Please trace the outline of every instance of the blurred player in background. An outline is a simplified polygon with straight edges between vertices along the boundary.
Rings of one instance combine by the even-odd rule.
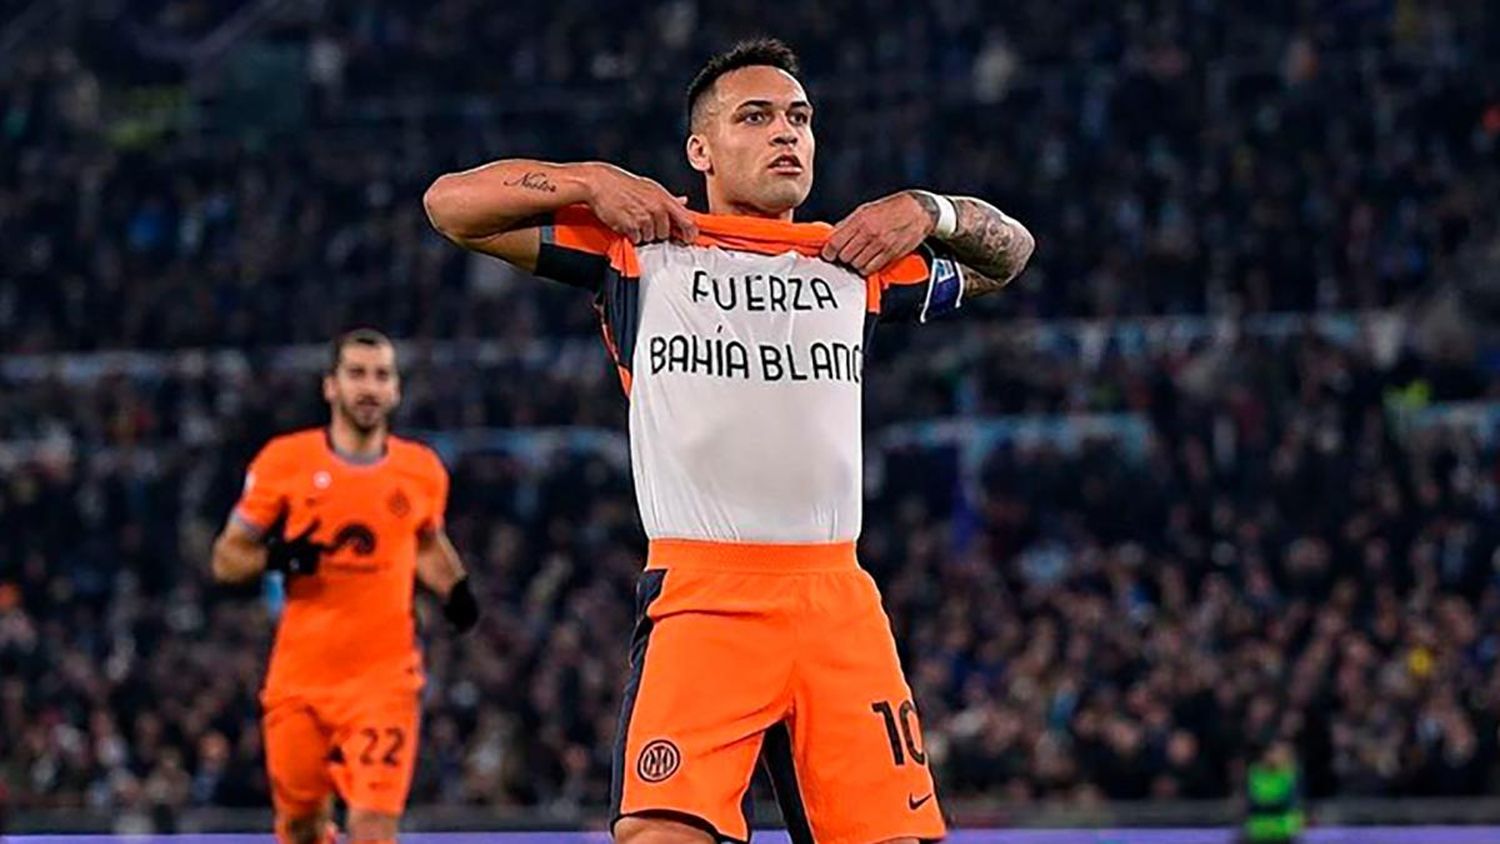
[[[301,844],[331,840],[336,830],[330,815],[335,791],[348,805],[347,832],[352,841],[394,841],[415,767],[423,674],[413,612],[414,583],[417,579],[443,599],[443,612],[456,632],[466,632],[478,622],[478,609],[464,567],[442,528],[449,483],[445,467],[428,447],[389,434],[388,418],[400,400],[400,384],[393,344],[381,333],[362,328],[337,338],[322,391],[331,409],[330,425],[273,438],[252,461],[240,500],[214,547],[213,573],[220,582],[244,582],[271,570],[286,574],[286,608],[279,625],[262,696],[265,745],[279,840]]]
[[[957,309],[965,299],[999,290],[1023,269],[1034,245],[1026,228],[985,202],[908,190],[863,205],[836,226],[791,221],[811,189],[815,155],[812,105],[798,80],[796,58],[783,43],[768,40],[743,44],[709,62],[689,87],[687,158],[706,179],[709,214],[697,214],[657,183],[606,164],[505,160],[439,178],[424,197],[430,220],[449,240],[593,293],[607,344],[630,398],[630,437],[637,500],[650,545],[615,751],[613,833],[620,842],[690,842],[749,839],[742,803],[758,756],[764,755],[794,839],[844,844],[940,837],[945,833],[911,695],[875,585],[855,559],[862,509],[861,372],[871,332],[884,319],[924,320]]]

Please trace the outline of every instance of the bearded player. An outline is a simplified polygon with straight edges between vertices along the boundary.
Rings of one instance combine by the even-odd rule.
[[[792,222],[811,187],[815,161],[814,109],[798,80],[795,56],[779,41],[749,42],[711,60],[689,86],[687,159],[705,178],[709,214],[696,214],[659,184],[606,164],[503,160],[437,179],[424,198],[430,220],[452,242],[593,293],[606,343],[630,400],[629,429],[635,487],[649,546],[615,750],[612,831],[617,842],[660,844],[749,839],[742,803],[758,756],[765,755],[793,838],[840,844],[939,838],[945,832],[913,704],[876,586],[855,560],[861,517],[861,366],[872,329],[883,320],[926,320],[957,309],[965,300],[998,290],[1020,272],[1034,247],[1026,228],[985,202],[909,189],[862,206],[836,225]]]
[[[475,626],[479,610],[463,566],[442,525],[450,480],[438,457],[427,447],[389,434],[388,418],[400,400],[400,384],[393,344],[381,333],[361,328],[336,339],[322,389],[331,411],[330,425],[273,438],[252,461],[241,498],[214,548],[213,573],[222,582],[244,582],[271,570],[286,574],[286,600],[262,693],[263,725],[278,839],[286,844],[332,841],[331,802],[335,792],[347,803],[347,837],[354,842],[394,842],[416,761],[422,669],[413,614],[414,581],[419,580],[444,600],[443,613],[457,633]]]

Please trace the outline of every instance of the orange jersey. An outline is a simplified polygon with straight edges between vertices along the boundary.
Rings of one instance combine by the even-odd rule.
[[[286,607],[276,635],[264,692],[268,701],[287,694],[342,692],[363,693],[373,685],[382,688],[419,688],[423,680],[412,606],[419,535],[441,529],[449,481],[440,459],[426,446],[391,435],[385,455],[369,463],[356,462],[334,452],[325,429],[312,429],[273,438],[254,459],[233,517],[259,533],[287,507],[287,536],[300,534],[315,520],[320,524],[311,538],[328,546],[316,573],[288,578]]]

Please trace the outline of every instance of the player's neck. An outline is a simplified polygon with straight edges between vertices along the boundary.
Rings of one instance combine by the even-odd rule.
[[[374,462],[384,456],[386,450],[387,428],[383,425],[367,433],[363,432],[335,416],[328,427],[328,439],[330,448],[337,455],[352,462],[363,463]]]
[[[789,208],[779,212],[772,212],[741,202],[729,199],[719,195],[710,187],[707,193],[709,213],[715,215],[752,217],[787,222],[794,222],[795,208]]]

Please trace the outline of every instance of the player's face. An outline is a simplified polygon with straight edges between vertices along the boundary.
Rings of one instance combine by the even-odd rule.
[[[813,110],[800,83],[784,70],[766,66],[753,66],[732,71],[719,78],[706,96],[712,98],[699,130],[688,139],[688,155],[693,168],[705,173],[722,199],[772,214],[783,213],[803,203],[811,189],[816,144],[811,126]]]
[[[400,399],[399,378],[396,368],[394,348],[388,345],[373,346],[353,344],[343,347],[338,368],[324,379],[324,395],[334,411],[362,433],[369,434],[383,427]]]

